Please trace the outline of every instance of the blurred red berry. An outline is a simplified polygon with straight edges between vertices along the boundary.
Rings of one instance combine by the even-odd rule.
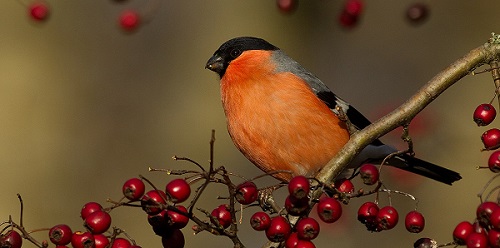
[[[250,224],[253,229],[257,231],[261,231],[265,230],[270,226],[271,220],[270,216],[266,213],[261,211],[253,214],[250,219]]]
[[[420,212],[416,211],[411,211],[406,215],[405,220],[405,226],[408,231],[412,233],[419,233],[424,229],[425,225],[425,221],[424,217]]]
[[[399,218],[398,212],[397,211],[394,207],[390,206],[386,206],[381,208],[378,212],[376,220],[377,224],[377,227],[382,230],[389,230],[393,228],[397,225]]]
[[[377,167],[375,165],[371,164],[363,164],[360,168],[359,170],[361,179],[362,179],[364,184],[368,185],[372,185],[378,182],[379,180],[379,171]]]
[[[326,223],[332,223],[338,220],[342,214],[342,207],[339,201],[336,199],[329,197],[322,197],[316,205],[318,215],[321,220]]]
[[[466,221],[465,221],[458,223],[453,232],[453,241],[459,245],[464,245],[466,244],[466,240],[469,235],[474,232],[474,230],[473,226],[470,222]]]
[[[122,12],[119,19],[119,23],[123,30],[128,31],[133,31],[137,29],[140,24],[140,17],[138,13],[136,11],[132,10],[127,10],[123,12]]]
[[[475,123],[479,126],[485,126],[490,124],[495,119],[496,115],[496,111],[492,104],[480,104],[475,110],[473,114],[473,119]]]
[[[94,212],[103,210],[103,208],[99,203],[95,202],[87,202],[82,208],[80,214],[81,218],[85,221],[86,217]]]
[[[241,204],[246,205],[250,204],[256,201],[258,197],[258,191],[257,186],[252,182],[248,181],[241,184],[236,187],[235,197],[237,201]]]
[[[179,203],[183,202],[189,198],[191,191],[190,185],[188,184],[186,180],[182,179],[175,179],[171,181],[166,185],[166,189],[165,191],[171,201],[175,203]]]
[[[288,221],[285,217],[281,216],[277,216],[271,219],[271,223],[268,229],[266,229],[266,236],[270,241],[275,242],[282,242],[286,240],[289,236],[291,232],[291,227]]]
[[[497,149],[500,145],[500,130],[496,128],[494,128],[489,130],[488,130],[482,134],[481,139],[483,143],[486,150],[492,150]]]
[[[49,230],[49,238],[52,243],[56,245],[66,245],[70,243],[73,232],[69,226],[64,224],[59,224],[61,225],[56,225]]]
[[[131,178],[125,182],[122,188],[122,191],[125,197],[130,200],[133,201],[139,200],[143,195],[145,192],[145,185],[143,181],[141,179],[137,178]]]
[[[301,199],[308,196],[310,190],[310,186],[309,179],[303,176],[296,176],[292,178],[288,184],[288,188],[289,194],[296,198],[297,199]]]
[[[294,12],[297,8],[298,2],[297,0],[276,0],[277,5],[280,11],[284,13],[290,13]]]
[[[347,14],[352,15],[359,15],[362,13],[363,7],[363,2],[360,0],[347,0],[344,5],[344,10]]]
[[[406,13],[406,17],[409,22],[413,24],[420,24],[424,22],[427,18],[429,14],[429,7],[424,3],[417,2],[419,3],[414,3],[410,5],[407,9]]]
[[[29,5],[29,11],[30,17],[35,21],[39,21],[37,22],[44,21],[49,17],[49,9],[48,5],[45,2],[37,1]]]

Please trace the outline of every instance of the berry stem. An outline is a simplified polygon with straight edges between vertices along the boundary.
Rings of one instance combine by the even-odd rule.
[[[498,176],[499,178],[500,174],[496,174],[496,175],[489,179],[488,181],[477,195],[480,199],[481,204],[483,201],[483,195],[486,190],[489,186],[493,180],[495,180]]]
[[[494,84],[495,84],[495,95],[498,97],[499,101],[499,106],[500,104],[500,97],[499,93],[500,83],[500,71],[498,67],[499,66],[498,61],[494,60],[489,63]]]

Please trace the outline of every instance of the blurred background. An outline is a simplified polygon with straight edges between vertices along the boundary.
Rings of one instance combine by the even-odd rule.
[[[171,161],[173,155],[186,156],[203,164],[208,165],[210,131],[216,129],[215,164],[251,178],[261,173],[235,149],[227,133],[219,96],[218,79],[215,73],[204,69],[205,62],[224,41],[237,36],[260,36],[281,48],[324,81],[331,89],[373,120],[399,105],[439,71],[472,49],[485,43],[493,32],[500,32],[499,1],[469,1],[459,0],[423,1],[430,9],[428,20],[414,26],[406,20],[406,9],[414,2],[401,0],[367,1],[357,26],[343,29],[338,19],[344,1],[301,1],[293,13],[283,14],[272,0],[235,1],[221,0],[162,1],[157,5],[152,1],[47,1],[51,9],[50,18],[44,22],[35,22],[28,15],[27,6],[30,1],[2,0],[0,6],[0,159],[1,192],[0,219],[7,220],[10,214],[17,221],[20,207],[15,193],[20,193],[24,200],[24,224],[28,230],[66,223],[74,230],[83,230],[79,213],[84,203],[94,200],[108,206],[106,198],[120,199],[122,184],[129,178],[143,174],[161,188],[172,178],[162,173],[148,173],[148,166],[159,168],[195,168],[188,163]],[[426,216],[426,227],[421,234],[409,234],[403,226],[404,215],[415,207],[409,198],[394,196],[392,203],[400,212],[400,223],[394,230],[371,234],[356,219],[357,208],[365,201],[374,201],[374,196],[351,200],[338,223],[324,226],[315,244],[319,247],[410,247],[419,237],[432,237],[440,243],[449,242],[455,225],[463,220],[473,221],[479,200],[476,195],[491,176],[490,170],[475,170],[476,165],[485,165],[489,154],[481,151],[480,135],[488,128],[478,128],[472,120],[472,112],[478,104],[490,101],[494,93],[491,77],[488,73],[467,77],[447,91],[418,116],[412,130],[416,153],[420,157],[460,172],[464,178],[451,187],[429,180],[385,170],[382,176],[388,187],[408,192],[419,198],[418,210]],[[112,211],[113,224],[123,228],[143,247],[161,247],[160,238],[154,235],[141,209],[120,208]],[[127,8],[148,13],[148,20],[133,33],[123,32],[118,24],[118,15]],[[187,247],[211,246],[232,247],[228,239],[201,233],[194,237],[188,227],[184,232]],[[254,210],[249,208],[244,214],[240,232],[242,241],[249,247],[260,247],[266,240],[264,234],[249,229],[248,218]],[[224,202],[216,199],[224,189],[211,185],[199,206],[209,211]],[[399,133],[387,135],[383,140],[405,148],[398,139]],[[263,179],[262,186],[274,183],[273,179]],[[46,232],[35,235],[41,240],[47,238]],[[381,196],[381,206],[389,203]],[[364,186],[357,180],[356,188]]]

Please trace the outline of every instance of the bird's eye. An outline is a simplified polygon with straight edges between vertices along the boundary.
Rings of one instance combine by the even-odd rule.
[[[242,53],[241,50],[236,48],[236,49],[231,50],[230,54],[231,56],[231,57],[235,58],[237,57]]]

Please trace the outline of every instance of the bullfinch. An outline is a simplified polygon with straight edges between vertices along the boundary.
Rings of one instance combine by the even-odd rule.
[[[254,164],[266,173],[283,170],[291,172],[273,174],[278,180],[289,181],[293,176],[300,175],[313,178],[323,166],[348,142],[350,135],[345,119],[339,119],[340,114],[336,107],[340,107],[354,128],[361,129],[369,125],[370,121],[353,107],[333,93],[324,83],[277,47],[262,39],[253,37],[238,37],[223,43],[208,61],[205,68],[215,72],[220,76],[220,88],[222,104],[227,121],[228,131],[236,147]],[[387,159],[386,164],[451,185],[455,181],[461,179],[460,175],[456,172],[422,160],[407,154],[401,154]],[[363,163],[370,161],[381,161],[396,150],[377,139],[365,148],[347,167],[352,171]]]

